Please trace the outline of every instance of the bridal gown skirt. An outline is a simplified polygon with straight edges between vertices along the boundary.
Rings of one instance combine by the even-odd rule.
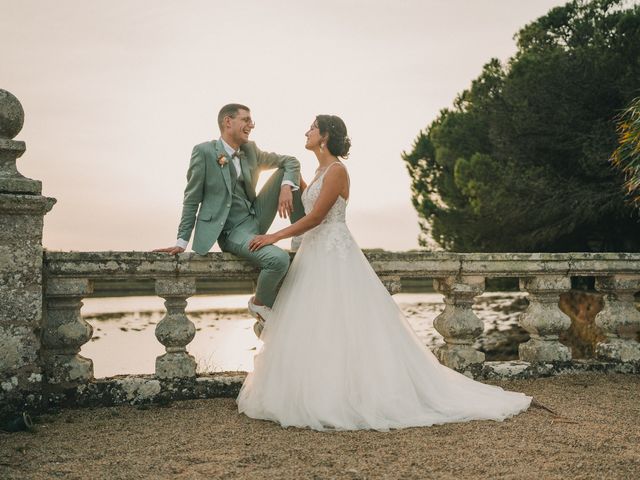
[[[254,358],[254,371],[249,373],[236,400],[239,411],[252,418],[276,421],[283,426],[309,427],[318,430],[389,429],[485,419],[501,421],[527,409],[533,397],[474,381],[442,365],[426,346],[422,344],[352,238],[345,223],[325,224],[307,233],[284,281],[273,308],[273,313],[262,334],[263,346]]]

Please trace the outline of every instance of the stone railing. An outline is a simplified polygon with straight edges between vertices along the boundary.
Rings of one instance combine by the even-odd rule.
[[[42,246],[43,218],[56,201],[41,195],[41,183],[21,176],[16,168],[16,161],[26,149],[23,142],[12,140],[20,131],[23,120],[22,106],[10,93],[0,89],[0,418],[23,405],[42,406],[67,401],[76,404],[96,403],[96,395],[110,398],[109,402],[134,401],[142,396],[149,399],[188,397],[236,393],[243,376],[216,378],[196,375],[195,361],[188,351],[188,343],[194,338],[195,328],[185,312],[186,300],[193,294],[252,290],[257,271],[247,263],[229,254],[196,255],[187,253],[175,256],[135,252],[44,252]],[[640,290],[640,254],[507,254],[472,254],[368,251],[365,255],[391,294],[400,292],[403,284],[412,279],[433,279],[434,288],[444,296],[445,308],[433,324],[445,341],[435,352],[441,363],[475,377],[545,375],[565,371],[586,370],[640,372],[640,343],[627,333],[640,330],[640,312],[634,307],[634,294]],[[156,359],[155,375],[94,380],[92,361],[79,355],[80,348],[92,338],[92,327],[81,318],[82,298],[97,294],[117,295],[119,283],[139,293],[156,295],[165,299],[166,315],[156,328],[156,337],[166,351]],[[476,297],[484,292],[486,279],[519,278],[520,289],[528,293],[529,306],[519,321],[532,338],[519,346],[520,362],[485,362],[484,354],[473,347],[484,326],[471,308]],[[604,297],[604,307],[595,320],[607,337],[596,348],[596,358],[573,362],[569,349],[559,341],[560,334],[568,329],[571,321],[558,307],[559,296],[571,288],[571,277],[595,277],[595,287]]]
[[[518,347],[522,370],[533,364],[571,363],[571,351],[559,341],[559,335],[570,327],[570,319],[558,307],[560,294],[571,290],[571,276],[595,276],[597,288],[605,297],[604,309],[596,316],[596,324],[606,333],[606,340],[597,345],[595,362],[633,363],[640,361],[640,342],[621,334],[640,327],[640,312],[635,308],[633,293],[640,290],[640,254],[595,254],[583,253],[561,254],[461,254],[442,252],[402,252],[369,251],[365,254],[390,293],[399,293],[405,279],[433,279],[434,288],[444,296],[445,310],[434,320],[434,326],[444,339],[444,345],[435,352],[442,363],[454,369],[476,375],[486,375],[484,354],[474,348],[474,342],[483,330],[483,324],[471,309],[475,298],[484,292],[486,278],[519,277],[521,291],[528,292],[529,306],[519,321],[532,338]],[[211,254],[204,256],[187,253],[172,257],[161,254],[128,252],[46,252],[44,256],[45,292],[47,309],[42,348],[47,353],[45,366],[49,381],[63,386],[92,379],[91,362],[77,355],[81,346],[91,338],[91,328],[80,316],[81,299],[93,292],[93,282],[135,282],[139,288],[163,297],[167,308],[166,317],[156,326],[156,337],[166,348],[166,353],[156,359],[157,378],[195,377],[195,360],[187,351],[187,345],[194,337],[195,329],[185,312],[187,298],[199,292],[211,292],[217,289],[212,280],[245,284],[248,293],[258,272],[250,265],[230,254]]]

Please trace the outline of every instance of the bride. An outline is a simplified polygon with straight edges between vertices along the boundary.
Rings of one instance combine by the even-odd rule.
[[[350,142],[344,122],[338,116],[318,115],[306,134],[306,149],[315,153],[319,164],[316,176],[304,191],[302,197],[306,216],[290,226],[272,234],[255,236],[249,247],[256,250],[285,238],[303,234],[303,239],[271,311],[266,316],[261,337],[264,343],[254,360],[254,371],[249,373],[236,400],[239,411],[250,417],[278,422],[283,426],[309,427],[316,430],[390,429],[483,419],[502,420],[526,410],[532,401],[532,397],[475,381],[440,364],[428,348],[422,344],[373,270],[352,237],[344,220],[349,193],[349,176],[340,158],[347,158]]]

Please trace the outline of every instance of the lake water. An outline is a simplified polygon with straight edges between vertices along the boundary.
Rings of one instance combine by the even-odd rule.
[[[80,354],[93,360],[95,377],[99,378],[122,374],[152,374],[155,369],[155,358],[164,353],[164,348],[155,337],[154,328],[164,315],[164,300],[158,297],[125,297],[121,298],[90,298],[83,301],[82,315],[94,328],[93,338],[82,347]],[[253,369],[253,357],[262,342],[254,336],[252,327],[254,322],[245,308],[250,295],[229,295],[225,296],[195,296],[188,299],[187,314],[196,327],[196,336],[187,346],[187,351],[196,358],[198,372],[249,371]],[[444,308],[442,295],[434,293],[418,294],[396,294],[394,298],[423,343],[432,348],[443,341],[433,327],[433,320]],[[487,293],[475,300],[474,311],[484,322],[486,331],[507,329],[516,323],[521,307],[512,308],[524,294],[517,293]]]

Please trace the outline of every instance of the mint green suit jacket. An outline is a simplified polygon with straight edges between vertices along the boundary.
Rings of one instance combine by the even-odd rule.
[[[184,192],[182,215],[178,229],[178,237],[188,242],[195,227],[194,239],[192,247],[195,252],[202,255],[206,254],[218,239],[228,217],[231,205],[232,193],[231,174],[229,164],[230,160],[220,140],[214,140],[196,145],[193,149],[187,176],[187,185]],[[267,169],[283,168],[284,172],[283,181],[289,181],[298,187],[300,175],[300,166],[297,158],[261,151],[252,141],[239,147],[245,153],[241,161],[243,177],[248,200],[254,202],[257,196],[255,191],[260,172]],[[226,163],[223,167],[217,160],[220,155],[225,155]]]

